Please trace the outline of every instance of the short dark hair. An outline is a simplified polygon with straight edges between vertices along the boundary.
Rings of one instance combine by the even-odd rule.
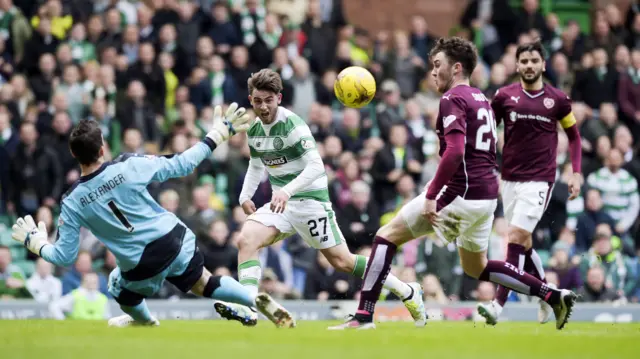
[[[279,94],[283,89],[282,79],[278,73],[270,69],[263,69],[258,72],[251,75],[247,82],[248,86],[249,95],[253,95],[252,94],[255,89],[262,91],[266,91],[273,92]]]
[[[474,70],[477,64],[477,49],[473,43],[460,37],[452,37],[450,38],[440,38],[430,53],[430,57],[433,58],[438,52],[443,52],[451,64],[458,62],[462,65],[463,73],[468,78]]]
[[[69,144],[70,150],[79,163],[85,165],[90,165],[98,161],[100,154],[100,150],[103,144],[102,133],[98,123],[92,120],[82,119],[72,131],[70,135]]]
[[[523,44],[518,46],[516,52],[516,60],[519,60],[520,55],[524,52],[538,52],[542,58],[543,59],[545,59],[546,53],[542,43],[538,40],[531,43],[529,43]]]

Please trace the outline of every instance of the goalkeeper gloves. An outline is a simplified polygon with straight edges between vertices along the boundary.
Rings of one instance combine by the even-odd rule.
[[[13,225],[12,229],[13,231],[12,238],[26,247],[33,253],[40,256],[40,251],[44,245],[49,244],[47,231],[45,223],[41,221],[37,227],[34,220],[29,214],[26,217],[17,219],[16,224]]]
[[[238,104],[234,102],[228,108],[224,116],[222,114],[222,110],[221,106],[216,106],[214,112],[213,129],[206,135],[218,145],[237,133],[248,131],[253,121],[246,111],[243,107],[238,108]]]

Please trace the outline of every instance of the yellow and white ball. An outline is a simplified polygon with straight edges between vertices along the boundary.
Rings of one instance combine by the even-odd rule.
[[[334,84],[334,92],[339,101],[347,107],[356,108],[360,108],[366,106],[374,98],[376,91],[376,81],[372,74],[365,68],[357,66],[352,66],[340,71]]]

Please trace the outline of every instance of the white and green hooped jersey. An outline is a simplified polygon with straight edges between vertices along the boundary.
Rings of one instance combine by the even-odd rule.
[[[306,162],[302,157],[309,152],[317,151],[315,141],[308,126],[299,116],[283,107],[279,107],[274,122],[268,125],[257,119],[247,133],[250,152],[252,159],[259,159],[267,169],[269,180],[274,190],[280,189],[296,178],[306,168]],[[328,183],[325,171],[308,186],[293,194],[292,199],[311,199],[323,202],[329,202]]]

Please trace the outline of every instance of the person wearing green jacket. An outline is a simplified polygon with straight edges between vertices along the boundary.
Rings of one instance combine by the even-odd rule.
[[[582,279],[586,281],[589,269],[596,266],[600,266],[604,270],[605,276],[605,286],[613,290],[620,296],[630,297],[632,295],[637,283],[637,278],[635,278],[630,264],[620,250],[616,248],[616,243],[620,243],[620,239],[612,235],[612,230],[608,224],[603,223],[596,226],[596,234],[591,248],[583,255],[579,267]]]
[[[25,285],[25,276],[21,269],[12,263],[12,256],[9,247],[0,245],[0,300],[5,299],[30,298],[31,296]]]

